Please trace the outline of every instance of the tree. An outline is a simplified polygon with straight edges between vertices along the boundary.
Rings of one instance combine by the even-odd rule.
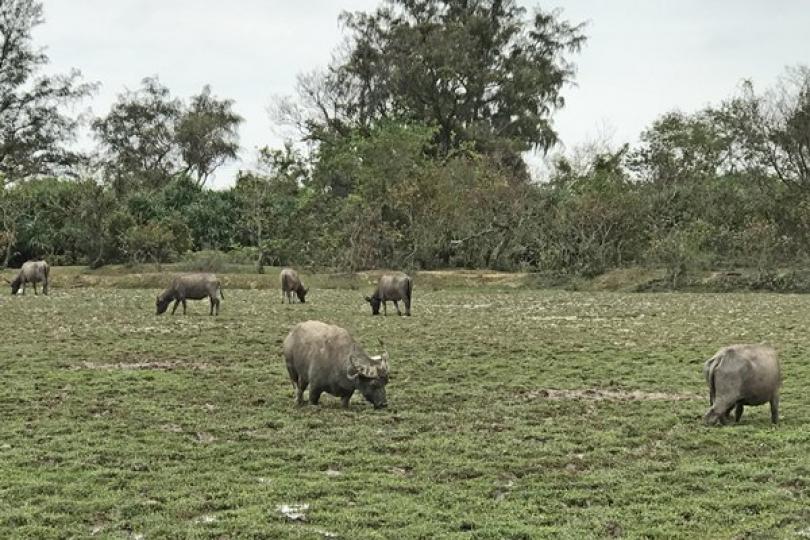
[[[81,74],[75,70],[66,75],[42,75],[38,73],[48,62],[47,56],[32,46],[32,30],[44,20],[41,2],[33,0],[1,0],[0,5],[0,172],[7,182],[14,182],[35,175],[60,171],[77,162],[81,156],[65,147],[74,138],[78,120],[60,113],[63,106],[75,103],[93,92],[95,85],[80,83]]]
[[[225,99],[220,100],[211,95],[210,87],[205,86],[199,95],[192,97],[188,107],[181,99],[173,98],[168,88],[161,84],[157,78],[144,78],[141,89],[122,93],[107,115],[94,121],[93,126],[105,157],[105,167],[108,178],[118,193],[126,193],[138,188],[156,190],[168,184],[174,176],[185,174],[193,174],[197,184],[202,187],[211,174],[220,166],[238,154],[238,126],[243,120],[232,111],[233,101]]]
[[[21,191],[3,181],[3,185],[0,188],[0,247],[3,251],[3,267],[7,267],[13,255],[21,222],[23,218],[29,216],[31,212],[30,202]],[[1,173],[0,180],[4,180]]]
[[[259,174],[245,173],[238,176],[234,190],[242,210],[240,218],[240,222],[249,234],[251,242],[257,249],[256,271],[263,274],[267,248],[267,234],[272,216],[269,211],[270,205],[269,195],[270,191],[270,183],[268,178]]]
[[[106,117],[96,119],[93,123],[93,128],[105,154],[105,168],[108,178],[117,193],[121,194],[140,188],[153,190],[164,186],[179,168],[180,155],[175,140],[175,127],[182,113],[182,104],[180,100],[171,98],[169,89],[161,84],[157,78],[145,78],[142,82],[142,88],[137,91],[127,91],[119,95],[117,100]]]
[[[717,117],[736,138],[736,142],[745,158],[747,167],[752,173],[774,177],[789,187],[810,190],[810,67],[799,66],[788,70],[775,87],[762,94],[757,94],[750,80],[744,83],[741,95],[723,104]]]
[[[351,34],[347,54],[334,63],[327,73],[299,78],[299,90],[303,111],[282,102],[281,112],[307,129],[309,138],[325,142],[336,136],[346,136],[351,129],[365,133],[382,119],[403,121],[436,127],[435,149],[443,156],[471,141],[475,149],[525,174],[525,167],[519,153],[534,148],[549,149],[558,139],[549,119],[553,111],[565,105],[559,91],[573,77],[574,67],[565,56],[579,50],[585,40],[581,26],[562,21],[558,12],[536,11],[532,18],[513,0],[388,0],[373,13],[344,13],[340,18]]]
[[[198,185],[202,186],[216,169],[229,160],[235,159],[239,148],[238,137],[238,128],[243,119],[232,110],[233,101],[227,99],[219,100],[211,94],[210,87],[206,85],[200,94],[191,98],[191,103],[181,116],[177,125],[176,136],[182,158],[185,163],[185,172],[194,175]]]
[[[697,113],[689,115],[677,111],[666,113],[654,121],[651,127],[642,132],[641,137],[642,145],[628,157],[628,165],[645,180],[665,184],[681,182],[693,179],[702,179],[714,177],[734,168],[733,137],[726,133],[713,110],[708,109]]]

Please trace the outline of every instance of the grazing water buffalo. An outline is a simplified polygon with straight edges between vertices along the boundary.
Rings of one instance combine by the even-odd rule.
[[[389,357],[387,351],[376,357],[371,357],[357,344],[348,331],[340,327],[317,321],[308,321],[297,324],[290,332],[283,343],[283,353],[289,375],[296,392],[296,404],[303,405],[303,392],[309,387],[309,403],[318,404],[320,396],[324,392],[341,398],[342,407],[347,408],[352,395],[356,389],[376,408],[386,407],[386,387],[389,372],[388,363]]]
[[[297,272],[293,269],[285,268],[280,272],[282,295],[282,305],[286,296],[288,303],[292,303],[292,294],[295,293],[301,303],[305,303],[305,299],[308,289],[304,287]]]
[[[22,294],[25,294],[26,283],[31,283],[34,288],[35,294],[38,294],[36,284],[43,281],[43,292],[46,296],[48,293],[49,266],[46,261],[27,261],[22,266],[18,274],[13,281],[10,281],[12,295],[16,294],[22,286]]]
[[[220,301],[217,297],[217,290],[222,300],[224,297],[219,279],[214,274],[200,273],[175,275],[169,287],[158,295],[156,301],[156,314],[159,315],[165,312],[169,304],[174,301],[172,312],[174,314],[180,302],[183,307],[183,314],[186,314],[186,299],[199,300],[208,297],[210,301],[210,310],[209,315],[213,315],[216,307],[216,314],[219,314]]]
[[[775,425],[778,421],[779,389],[781,382],[781,374],[780,365],[775,352],[772,348],[762,345],[733,345],[720,350],[704,364],[704,375],[709,386],[711,407],[704,417],[706,424],[727,423],[731,409],[735,408],[735,421],[740,421],[745,405],[760,405],[770,401],[771,420]]]
[[[402,315],[398,305],[398,300],[403,300],[405,304],[405,315],[410,317],[410,313],[413,284],[413,280],[405,274],[398,274],[394,275],[384,275],[380,277],[377,287],[371,297],[366,296],[365,300],[370,303],[373,315],[378,315],[381,302],[386,316],[387,314],[387,301],[393,301],[398,315]]]

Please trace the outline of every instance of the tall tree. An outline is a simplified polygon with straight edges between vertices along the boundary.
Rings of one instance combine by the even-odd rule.
[[[211,174],[220,166],[238,154],[238,127],[242,120],[232,109],[233,101],[214,97],[206,85],[198,96],[193,96],[188,107],[181,99],[172,97],[169,89],[156,78],[144,78],[140,90],[121,93],[107,115],[94,121],[93,126],[105,157],[105,168],[109,180],[120,194],[138,188],[156,190],[168,184],[175,175],[182,174],[193,175],[198,185],[203,186]]]
[[[60,171],[77,161],[80,156],[64,146],[74,138],[78,120],[61,113],[62,107],[76,102],[92,93],[95,85],[80,83],[80,73],[75,70],[66,75],[42,75],[40,71],[49,61],[42,51],[35,49],[32,40],[32,30],[44,21],[42,3],[34,0],[1,0],[0,5],[0,172],[9,183],[34,175]]]
[[[746,159],[749,170],[755,173],[764,174],[778,179],[787,186],[810,191],[810,67],[798,66],[787,70],[775,87],[763,93],[757,93],[750,82],[744,83],[742,94],[724,104],[718,113],[718,118],[735,138]]]
[[[351,34],[347,53],[324,74],[302,77],[299,81],[300,101],[310,116],[301,119],[302,110],[287,105],[281,108],[308,130],[308,137],[325,141],[335,134],[344,135],[351,128],[363,132],[382,119],[406,120],[436,127],[436,148],[445,155],[471,141],[477,150],[494,157],[518,170],[525,168],[519,154],[532,148],[549,149],[558,139],[550,121],[553,112],[564,105],[560,89],[573,78],[575,68],[566,56],[579,50],[585,41],[582,25],[573,25],[561,19],[559,12],[536,11],[531,17],[513,0],[387,0],[372,13],[344,13],[340,18]]]
[[[96,119],[92,124],[105,154],[105,167],[108,180],[119,194],[139,188],[156,189],[165,185],[178,170],[180,158],[179,151],[175,141],[175,127],[182,113],[182,101],[171,97],[169,89],[160,83],[157,78],[145,78],[142,82],[142,88],[137,91],[127,91],[119,95],[117,100],[106,117]]]
[[[202,186],[216,169],[228,161],[236,158],[239,149],[238,128],[243,119],[233,111],[233,100],[221,99],[212,96],[210,87],[206,85],[199,95],[193,96],[190,104],[179,120],[175,136],[188,174],[193,174],[198,185]]]

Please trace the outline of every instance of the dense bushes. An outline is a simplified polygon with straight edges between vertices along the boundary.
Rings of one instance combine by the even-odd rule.
[[[595,155],[590,166],[579,175],[558,166],[549,182],[533,184],[518,181],[473,151],[459,152],[439,161],[429,157],[431,130],[391,124],[360,140],[348,140],[324,151],[310,163],[291,152],[268,160],[266,174],[246,174],[228,191],[207,191],[181,176],[159,191],[134,193],[122,199],[93,182],[48,178],[19,183],[3,191],[3,242],[10,242],[11,264],[33,257],[45,257],[57,264],[95,264],[117,262],[164,262],[185,258],[190,268],[217,270],[231,263],[294,264],[351,269],[382,267],[419,268],[467,267],[571,273],[589,276],[622,266],[649,265],[666,268],[673,284],[692,268],[755,267],[764,278],[777,266],[802,264],[807,258],[807,243],[810,238],[810,195],[781,183],[754,181],[748,174],[731,174],[664,184],[634,180],[619,159],[610,164],[610,155]],[[280,168],[281,157],[296,168]],[[192,258],[185,253],[202,250]]]

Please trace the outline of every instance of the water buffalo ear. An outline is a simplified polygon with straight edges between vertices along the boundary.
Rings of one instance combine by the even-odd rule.
[[[371,303],[372,301],[371,297],[367,296],[364,297],[367,302]]]

